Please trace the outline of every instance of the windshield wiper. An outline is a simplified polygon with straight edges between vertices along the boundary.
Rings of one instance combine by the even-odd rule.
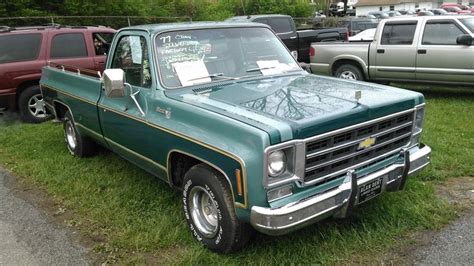
[[[249,69],[246,70],[247,74],[249,72],[254,72],[263,70],[274,69],[277,67],[275,66],[271,67],[267,67],[259,68],[258,67]]]
[[[217,78],[229,80],[235,80],[239,78],[233,77],[224,76],[224,73],[212,73],[214,74],[209,74],[209,75],[196,78],[190,79],[187,81],[192,81],[201,79],[205,78],[209,78],[214,79],[212,78]]]

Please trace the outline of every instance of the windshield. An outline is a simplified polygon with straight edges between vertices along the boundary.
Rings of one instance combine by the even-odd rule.
[[[223,28],[219,29],[209,29],[169,32],[158,35],[156,39],[156,46],[160,76],[164,86],[168,88],[176,88],[225,80],[231,80],[258,75],[272,75],[301,70],[298,64],[276,36],[267,28]]]
[[[461,22],[473,33],[474,33],[474,18],[469,18],[465,19],[460,19]]]

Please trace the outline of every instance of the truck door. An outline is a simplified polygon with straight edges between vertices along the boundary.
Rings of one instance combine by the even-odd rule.
[[[287,47],[295,58],[298,58],[298,38],[297,34],[296,27],[291,17],[281,16],[283,17],[274,17],[268,18],[271,28],[275,31],[277,35],[283,42]]]
[[[143,158],[149,158],[151,150],[147,144],[147,140],[150,134],[150,128],[146,122],[146,116],[149,111],[147,107],[152,85],[149,59],[151,58],[146,36],[140,33],[134,34],[123,32],[117,37],[117,42],[113,48],[113,52],[110,56],[108,65],[112,68],[116,69],[121,68],[125,73],[125,82],[129,84],[125,86],[126,92],[125,97],[110,98],[104,95],[100,99],[98,107],[104,138],[110,148],[122,156],[151,171],[154,171],[153,164]],[[130,92],[141,91],[136,95],[140,108],[135,103],[130,96]]]
[[[86,69],[94,70],[94,62],[92,58],[92,51],[88,51],[85,37],[83,32],[65,32],[67,33],[61,32],[51,32],[51,43],[49,52],[48,57],[50,61],[55,63]]]
[[[432,19],[427,21],[424,27],[422,36],[419,41],[416,60],[416,79],[420,80],[454,82],[474,82],[474,70],[472,69],[474,60],[474,46],[458,45],[456,40],[458,36],[468,33],[453,19]]]
[[[390,22],[386,22],[381,34],[377,39],[377,46],[371,46],[370,53],[375,53],[375,62],[369,65],[374,78],[380,80],[388,79],[391,80],[411,80],[415,79],[416,49],[416,42],[414,42],[417,25],[417,21],[394,21]]]

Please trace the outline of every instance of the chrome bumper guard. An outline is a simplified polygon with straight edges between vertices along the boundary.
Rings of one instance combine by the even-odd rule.
[[[403,189],[408,176],[416,173],[426,167],[430,162],[431,148],[427,146],[423,146],[413,152],[405,149],[400,152],[403,159],[403,163],[396,163],[388,167],[358,179],[354,171],[348,171],[347,176],[342,184],[338,187],[332,190],[274,209],[263,207],[254,206],[251,210],[251,224],[257,230],[263,233],[271,235],[282,235],[327,217],[332,216],[342,218],[349,216],[352,212],[354,206],[360,204],[357,193],[359,187],[369,183],[379,178],[383,178],[381,192],[388,191],[395,191]]]

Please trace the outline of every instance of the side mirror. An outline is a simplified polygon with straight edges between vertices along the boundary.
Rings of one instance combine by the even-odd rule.
[[[125,96],[124,75],[124,71],[121,69],[106,69],[103,74],[103,80],[105,91],[106,96],[112,98],[123,97]]]
[[[462,45],[471,46],[473,42],[473,37],[467,34],[464,34],[459,36],[458,35],[457,40],[456,39],[458,45]]]

